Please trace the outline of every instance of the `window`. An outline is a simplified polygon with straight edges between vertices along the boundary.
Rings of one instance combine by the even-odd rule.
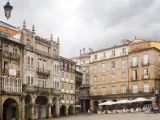
[[[133,93],[138,93],[138,86],[137,85],[133,85]]]
[[[106,87],[102,87],[102,95],[106,95]]]
[[[125,81],[126,79],[126,72],[122,72],[122,80]]]
[[[102,75],[102,81],[105,82],[106,80],[106,76],[104,75]]]
[[[126,87],[127,86],[123,85],[121,87],[121,93],[126,93]]]
[[[98,66],[94,65],[94,73],[98,72],[97,71],[97,67]]]
[[[115,50],[112,50],[112,57],[116,56],[115,55]]]
[[[114,86],[112,86],[112,94],[116,94],[116,87]]]
[[[68,80],[68,73],[66,73],[65,76]]]
[[[94,76],[94,84],[97,84],[97,76]]]
[[[73,96],[71,94],[70,98],[71,96],[71,101],[73,101]]]
[[[122,48],[122,54],[125,55],[126,53],[126,48]]]
[[[105,72],[105,64],[103,63],[101,67],[102,68],[102,72]]]
[[[26,44],[26,48],[30,48],[30,41],[31,40],[27,39]]]
[[[17,49],[13,48],[13,55],[17,55]]]
[[[94,91],[93,89],[94,95],[98,95],[97,87],[94,87]]]
[[[122,68],[125,68],[126,66],[126,60],[124,58],[122,61]]]
[[[68,83],[66,83],[66,90],[68,90]]]
[[[112,74],[112,82],[115,82],[115,74]]]
[[[61,89],[64,89],[64,83],[61,83]]]
[[[62,95],[62,99],[63,101],[65,97],[63,93]]]
[[[66,95],[66,100],[68,101],[69,100],[68,95],[67,93]]]
[[[144,79],[145,79],[149,78],[148,69],[144,69],[144,77],[143,75]]]
[[[64,77],[64,72],[61,72],[62,76],[63,79]]]
[[[149,84],[144,84],[144,92],[149,92]]]
[[[94,55],[94,59],[97,60],[97,55]]]
[[[112,61],[112,69],[116,68],[115,67],[115,61]]]
[[[26,58],[27,62],[27,68],[30,69],[34,69],[34,58],[31,56],[27,56],[27,60]],[[39,64],[38,63],[38,65],[39,65]]]
[[[137,66],[137,57],[133,56],[135,57],[132,57],[132,66]]]
[[[46,88],[46,80],[43,80],[43,88]]]
[[[149,60],[148,58],[148,54],[144,54],[146,55],[143,55],[143,63],[144,65],[148,64]]]
[[[73,90],[73,85],[71,85],[71,90]]]
[[[34,79],[32,75],[27,75],[26,78],[27,85],[32,86],[33,86]]]
[[[137,70],[134,70],[133,73],[133,80],[137,80],[138,78]]]
[[[46,70],[46,62],[44,60],[43,65],[43,70]]]

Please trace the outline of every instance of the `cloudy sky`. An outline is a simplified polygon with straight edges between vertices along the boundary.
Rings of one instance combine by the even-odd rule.
[[[150,39],[155,39],[160,40],[160,0],[10,0],[11,5],[13,5],[12,17],[8,21],[4,16],[3,6],[1,6],[6,4],[7,0],[1,0],[0,20],[11,24],[18,27],[22,27],[23,20],[26,20],[27,28],[31,29],[31,28],[34,23],[36,30],[36,34],[45,38],[49,38],[51,33],[53,33],[54,37],[60,36],[61,50],[61,55],[65,57],[73,57],[79,55],[79,49],[84,47],[88,50],[89,46],[95,50],[97,50],[121,44],[121,39],[127,39],[132,40],[136,36],[137,38]]]

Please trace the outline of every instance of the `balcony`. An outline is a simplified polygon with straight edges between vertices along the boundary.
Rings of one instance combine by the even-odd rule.
[[[37,68],[37,73],[40,74],[41,74],[49,76],[50,74],[50,70],[45,69],[41,68]]]
[[[2,72],[3,72],[3,76],[12,76],[18,78],[20,77],[20,71],[17,70],[16,73],[16,75],[14,75],[10,73],[9,74],[9,69],[3,69]]]
[[[121,52],[120,55],[122,56],[127,55],[127,52]]]
[[[150,74],[146,75],[142,75],[141,79],[142,77],[142,80],[146,80],[150,79]]]
[[[149,60],[147,61],[142,61],[142,66],[146,66],[150,65]]]
[[[138,76],[136,77],[131,76],[131,81],[137,81],[138,80]]]
[[[10,93],[17,93],[21,94],[22,90],[22,81],[19,79],[12,77],[3,77],[2,82],[2,91]]]
[[[10,52],[6,51],[3,51],[3,57],[6,58],[14,60],[20,60],[20,55]]]
[[[117,99],[122,98],[120,99],[124,98],[122,99],[126,98],[130,98],[145,97],[151,97],[155,95],[155,91],[151,88],[149,91],[145,92],[143,91],[145,90],[137,90],[137,93],[133,93],[133,91],[131,91],[128,93],[124,93],[110,94],[102,95],[100,91],[98,95],[94,95],[94,92],[90,92],[90,96],[91,98],[95,98],[96,100],[96,98],[101,99]]]
[[[138,62],[131,62],[131,68],[139,67],[138,66]]]
[[[26,49],[29,50],[33,51],[33,46],[26,46]]]

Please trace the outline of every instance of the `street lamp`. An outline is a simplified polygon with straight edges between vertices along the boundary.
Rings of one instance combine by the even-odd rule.
[[[13,8],[14,7],[10,5],[9,0],[8,1],[7,3],[4,7],[5,15],[8,20],[11,16],[11,12]]]

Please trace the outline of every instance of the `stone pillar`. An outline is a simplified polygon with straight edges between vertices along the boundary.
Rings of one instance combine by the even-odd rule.
[[[56,104],[56,117],[60,117],[60,103],[59,99],[57,99]]]
[[[25,120],[25,101],[23,97],[22,102],[22,120]]]
[[[87,112],[86,111],[85,99],[84,101],[83,99],[83,113]]]
[[[51,109],[52,104],[50,102],[48,105],[48,113],[47,118],[50,119],[52,118]]]
[[[65,115],[68,116],[68,108],[66,108]]]
[[[2,96],[0,96],[0,120],[3,120],[3,109],[2,100]]]
[[[34,103],[30,106],[32,106],[31,111],[31,119],[34,120],[35,118],[34,112],[35,110],[35,104]]]

